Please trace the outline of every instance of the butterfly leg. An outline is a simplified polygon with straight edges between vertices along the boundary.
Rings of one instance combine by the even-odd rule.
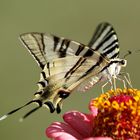
[[[109,82],[110,81],[106,82],[103,86],[102,84],[102,93],[104,93],[104,88]]]
[[[111,85],[111,90],[113,90],[113,83],[111,79],[109,79],[109,81]]]
[[[112,86],[115,91],[116,89],[116,77],[113,76],[112,80],[113,82]]]
[[[124,74],[124,77],[128,83],[131,88],[133,88],[132,84],[129,73],[126,73],[126,77]]]
[[[129,73],[124,73],[124,77],[127,82],[131,88],[133,88],[130,77]]]
[[[126,88],[126,85],[125,80],[121,79],[122,78],[117,77],[117,80],[119,80],[123,82],[124,88]]]
[[[123,72],[119,74],[124,77],[125,80],[131,88],[133,88],[130,77],[129,73]]]
[[[104,93],[104,87],[108,84],[110,83],[111,87],[111,91],[113,88],[113,84],[112,79],[108,78],[108,81],[103,85],[102,86],[102,93]]]

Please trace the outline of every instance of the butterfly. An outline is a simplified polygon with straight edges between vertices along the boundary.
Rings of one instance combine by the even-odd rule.
[[[38,83],[38,89],[33,100],[30,101],[24,105],[18,108],[11,111],[5,115],[0,118],[1,121],[6,118],[10,115],[21,109],[26,106],[32,103],[37,103],[38,106],[30,111],[22,117],[23,120],[25,118],[43,106],[45,106],[49,109],[51,113],[55,112],[60,113],[62,108],[63,101],[76,89],[80,89],[81,91],[85,91],[92,87],[96,84],[102,81],[108,81],[112,83],[112,79],[116,79],[120,72],[121,68],[126,66],[126,59],[119,59],[119,46],[118,39],[116,33],[111,24],[107,23],[108,22],[103,22],[98,25],[88,45],[85,45],[81,43],[53,35],[50,34],[34,32],[21,34],[20,39],[22,43],[33,57],[41,69],[40,79]]]

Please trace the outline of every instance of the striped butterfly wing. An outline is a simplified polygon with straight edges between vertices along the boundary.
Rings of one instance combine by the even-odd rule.
[[[43,69],[46,64],[51,61],[57,58],[61,58],[69,56],[78,55],[81,53],[84,53],[84,47],[85,45],[78,43],[74,41],[69,40],[62,37],[61,38],[53,35],[42,33],[26,33],[19,36],[21,41],[28,50],[30,53],[35,59],[41,68]]]
[[[104,58],[109,60],[112,59],[117,58],[119,55],[119,45],[117,35],[115,31],[112,26],[108,23],[102,23],[98,25],[88,45],[88,47],[93,49],[94,50],[99,52]],[[81,85],[78,89],[80,91],[85,91],[91,88],[97,83],[100,81],[100,78],[97,76],[93,77],[92,77],[83,83]]]
[[[41,33],[25,33],[20,36],[20,39],[25,46],[29,51],[35,59],[41,68],[44,68],[44,64],[45,65],[51,60],[58,58],[66,57],[70,55],[81,55],[86,56],[91,52],[86,52],[85,48],[83,44],[72,41],[68,39],[58,37],[53,35]],[[115,31],[112,26],[108,23],[103,23],[99,24],[88,45],[86,45],[90,48],[99,52],[109,59],[114,59],[112,58],[118,57],[119,53],[119,45],[117,36]]]
[[[94,62],[99,63],[98,60],[99,57],[103,62],[104,60],[100,58],[104,58],[96,51],[94,51],[87,46],[84,45],[75,41],[72,41],[68,39],[58,37],[53,35],[41,33],[25,33],[20,36],[20,38],[22,42],[32,55],[35,59],[41,68],[43,69],[46,64],[46,70],[45,75],[46,73],[46,77],[53,75],[55,72],[56,74],[56,68],[54,69],[52,73],[52,66],[54,63],[54,61],[58,59],[59,61],[59,65],[62,61],[60,60],[63,60],[62,66],[58,68],[61,70],[59,71],[63,71],[63,68],[66,68],[65,66],[67,66],[67,62],[70,65],[69,68],[67,68],[67,74],[69,78],[72,72],[72,74],[78,69],[82,66],[82,63],[84,64],[88,61],[87,60],[93,61],[91,64],[90,62],[89,70],[85,71],[85,75],[94,69]],[[86,62],[84,59],[84,62],[85,63],[81,62],[82,57],[87,58]],[[61,58],[65,58],[66,59],[61,59]],[[69,62],[73,62],[72,64]],[[98,71],[100,70],[95,70]],[[68,60],[67,58],[68,56]],[[78,61],[77,59],[78,57]]]
[[[100,78],[96,75],[108,64],[110,59],[114,59],[113,58],[118,56],[119,52],[118,41],[117,36],[113,28],[110,24],[106,23],[101,23],[97,28],[89,44],[89,46],[86,46],[82,44],[75,41],[72,41],[68,39],[62,38],[52,35],[41,33],[30,33],[22,34],[20,37],[22,41],[26,47],[30,52],[41,67],[43,70],[45,65],[44,78],[42,75],[39,84],[40,88],[39,91],[45,88],[49,84],[50,87],[54,85],[60,87],[65,87],[65,89],[69,89],[71,91],[80,84],[82,90],[84,86],[88,89],[92,87],[95,84],[100,81]],[[61,84],[56,83],[56,81],[60,81]],[[88,84],[92,85],[87,88]],[[59,61],[59,66],[55,64],[58,64]]]
[[[83,82],[86,80],[88,80],[91,76],[95,75],[100,72],[103,67],[107,65],[108,61],[100,55],[100,53],[90,48],[89,47],[75,41],[72,41],[68,39],[57,37],[56,36],[42,33],[27,33],[20,36],[21,40],[25,46],[29,51],[38,63],[43,70],[41,73],[40,79],[38,83],[39,87],[39,88],[36,94],[39,98],[43,95],[43,99],[45,97],[44,102],[47,102],[47,104],[51,102],[51,106],[52,106],[56,107],[59,101],[58,92],[60,92],[60,90],[66,91],[70,93],[78,86]],[[44,94],[48,94],[46,95],[44,96]]]
[[[118,38],[116,33],[111,24],[107,23],[102,23],[98,25],[88,45],[91,48],[97,51],[98,51],[106,57],[110,59],[117,58],[119,55],[119,47]]]
[[[6,118],[10,115],[21,109],[26,106],[35,102],[39,106],[33,109],[22,117],[25,118],[37,110],[44,105],[45,105],[49,108],[51,113],[52,113],[56,110],[57,113],[60,113],[62,106],[62,101],[76,88],[83,83],[87,83],[84,81],[92,82],[92,85],[100,81],[100,77],[98,77],[99,73],[109,64],[109,59],[111,59],[118,56],[119,53],[118,48],[118,44],[116,35],[111,25],[105,23],[101,23],[98,27],[88,46],[82,44],[75,41],[72,41],[68,39],[62,38],[52,35],[41,33],[26,33],[21,35],[20,38],[21,41],[31,54],[42,69],[39,82],[38,81],[39,88],[35,95],[35,98],[24,105],[11,111],[5,115],[0,118],[1,121]]]

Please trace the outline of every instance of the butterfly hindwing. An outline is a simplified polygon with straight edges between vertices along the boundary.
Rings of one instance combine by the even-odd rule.
[[[47,66],[47,64],[45,67],[43,71],[44,77],[41,72],[41,77],[40,81],[44,81],[46,78],[49,84],[48,86],[52,86],[54,85],[58,88],[63,88],[68,89],[71,91],[72,91],[81,83],[85,80],[85,81],[89,78],[95,75],[100,72],[102,68],[106,65],[107,65],[108,61],[105,61],[107,60],[99,57],[101,57],[98,52],[94,51],[93,55],[89,57],[85,58],[81,56],[70,56],[62,58],[56,59],[52,62],[49,62],[49,70]],[[102,61],[100,64],[99,61]]]

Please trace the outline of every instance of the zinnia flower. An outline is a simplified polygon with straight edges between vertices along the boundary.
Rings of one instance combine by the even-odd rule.
[[[65,122],[55,122],[50,125],[46,130],[46,135],[50,138],[54,139],[55,140],[131,140],[139,140],[140,138],[140,91],[135,89],[128,89],[120,90],[122,89],[118,89],[115,91],[111,90],[105,94],[101,94],[98,98],[93,99],[90,103],[89,107],[92,113],[88,114],[82,113],[77,111],[73,111],[65,113],[63,116],[63,118]]]
[[[97,115],[94,120],[94,124],[93,128],[97,128],[94,130],[93,136],[108,136],[114,139],[115,140],[127,140],[129,139],[140,140],[140,91],[136,89],[128,89],[120,90],[122,89],[118,89],[115,91],[112,90],[104,94],[103,94],[98,98],[92,100],[90,105],[91,109],[92,107],[96,107],[98,108],[98,112]]]

